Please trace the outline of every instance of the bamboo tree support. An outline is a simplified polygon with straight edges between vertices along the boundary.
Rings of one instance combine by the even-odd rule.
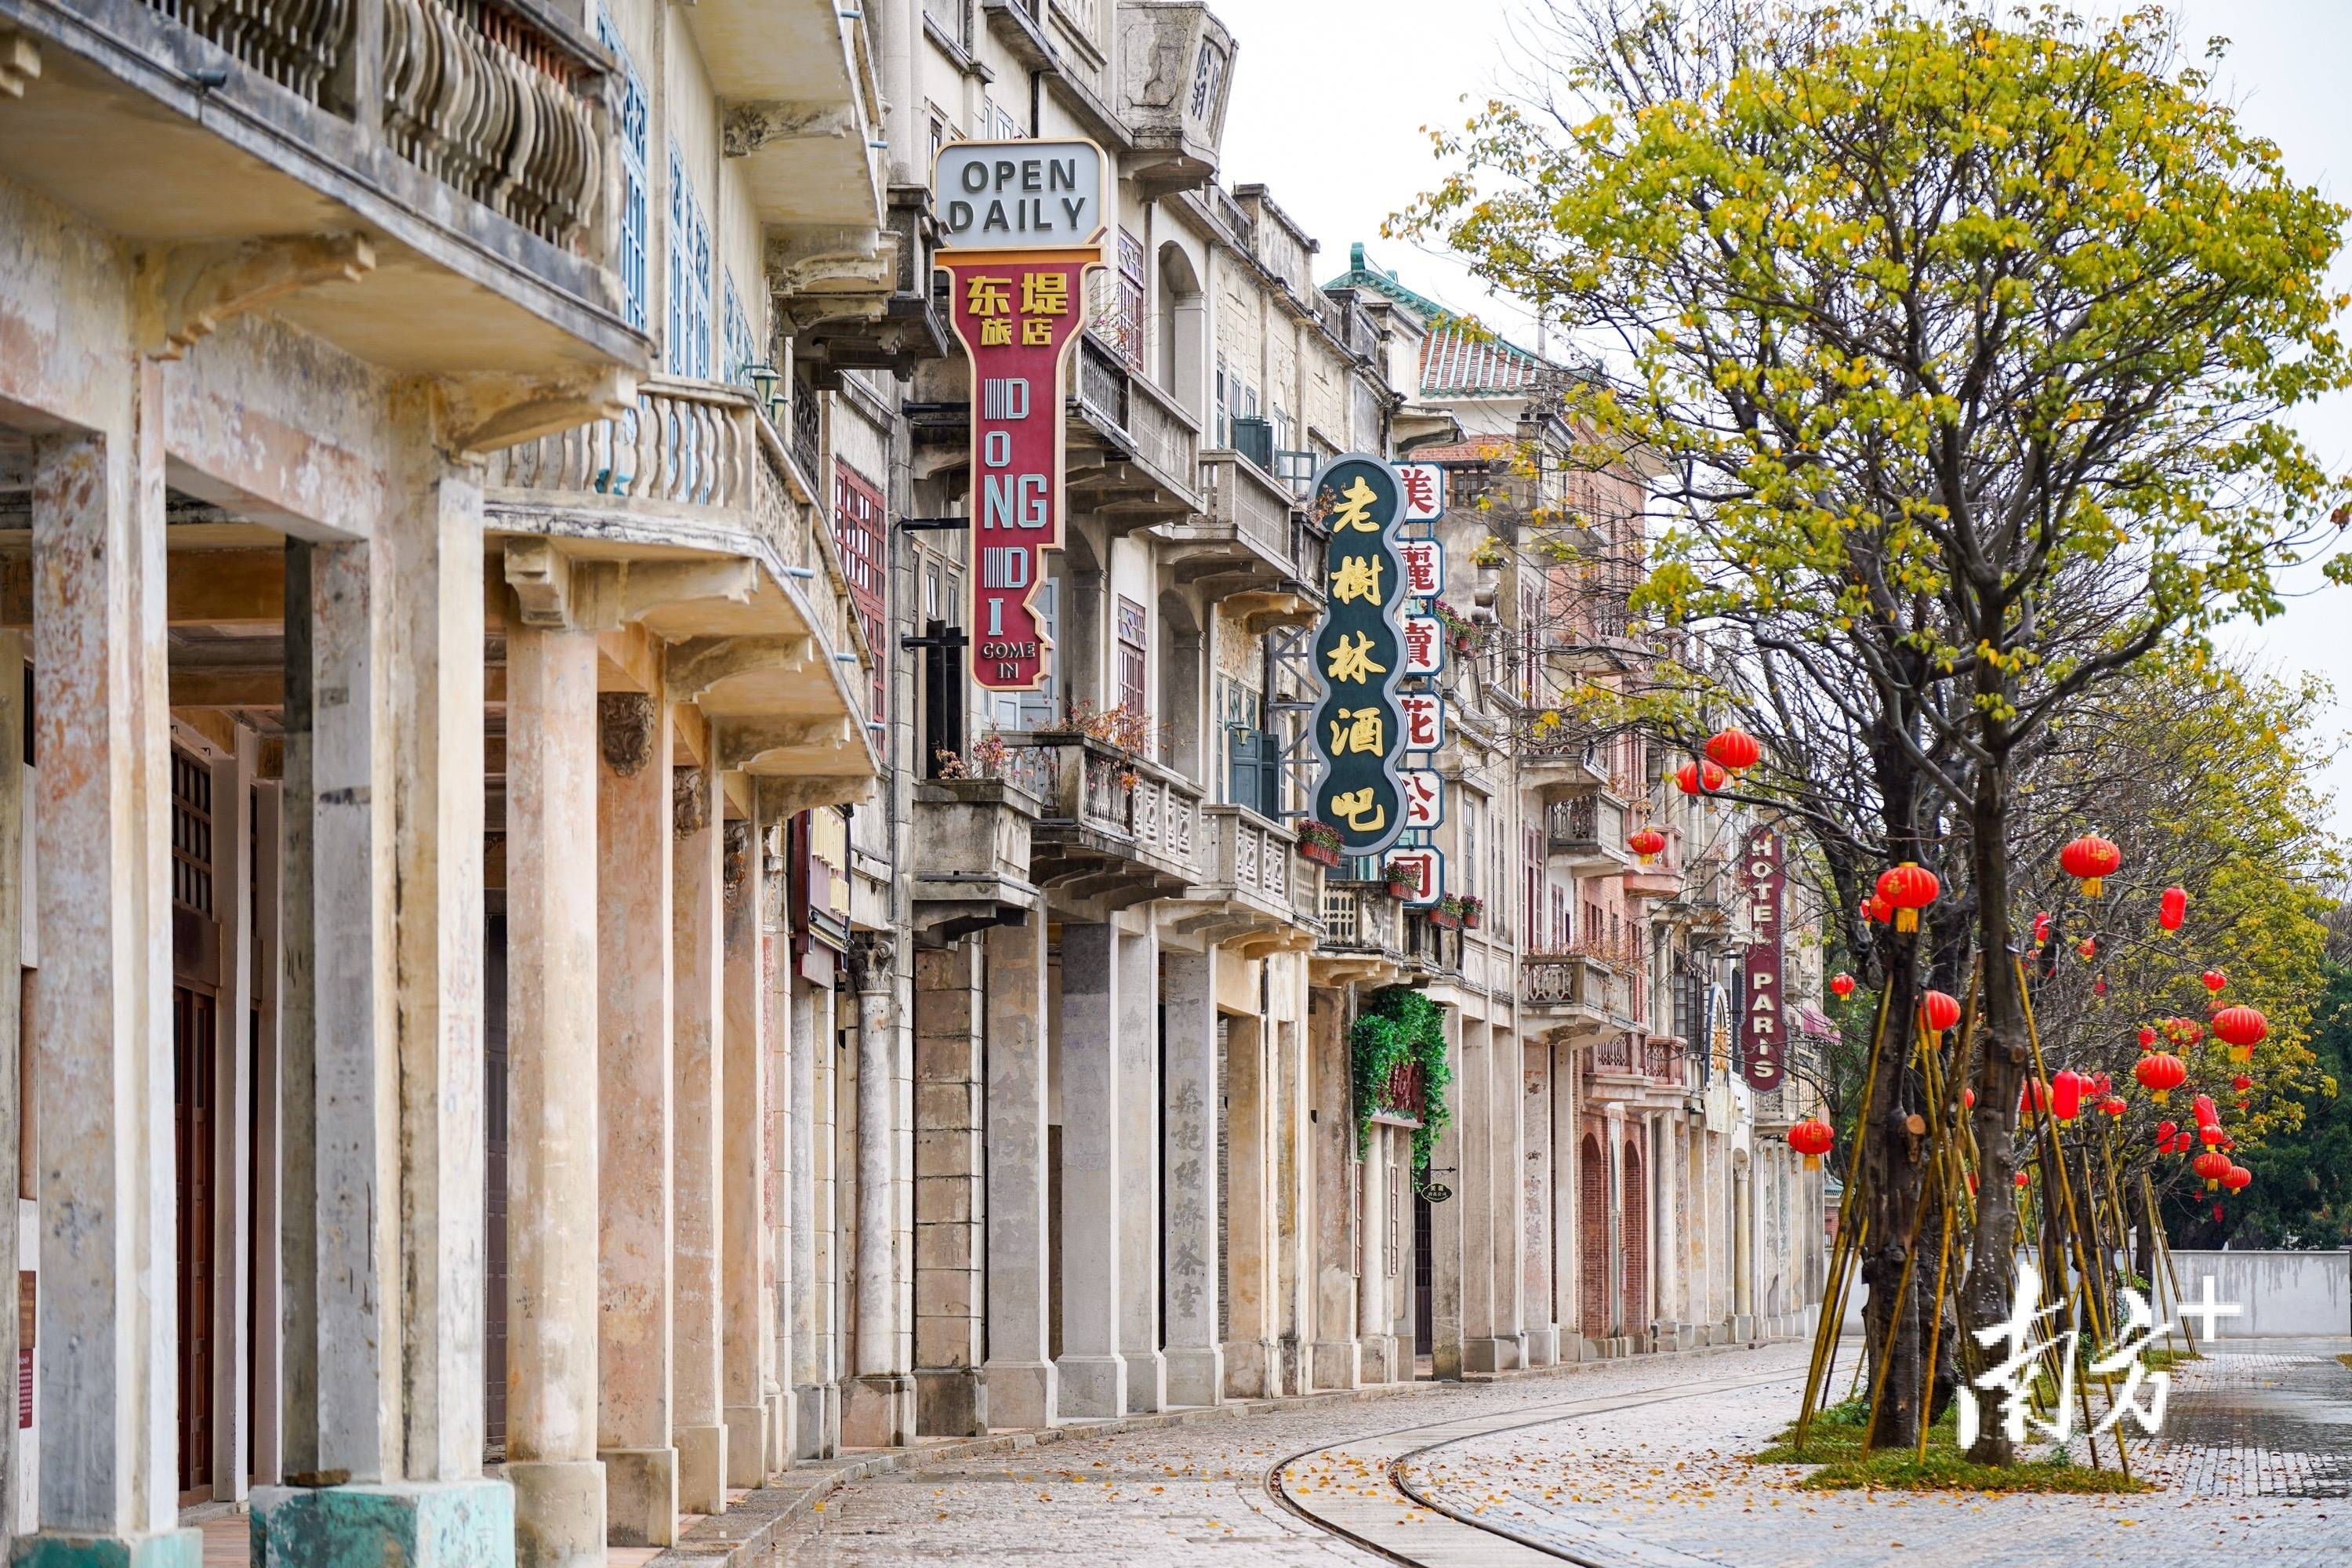
[[[2141,1182],[2147,1222],[2150,1228],[2156,1250],[2161,1260],[2177,1313],[2183,1300],[2167,1235],[2158,1222],[2158,1213],[2149,1175],[2143,1169]],[[2192,1357],[2200,1356],[2194,1332],[2183,1316],[2179,1326]]]
[[[2097,1299],[2096,1276],[2087,1253],[2081,1218],[2076,1210],[2064,1152],[2054,1119],[2040,1094],[2029,1093],[2027,1100],[2034,1106],[2036,1125],[2049,1135],[2050,1164],[2055,1166],[2063,1208],[2064,1223],[2060,1228],[2073,1247],[2094,1332],[2101,1343],[2111,1342],[2105,1316]],[[2013,955],[2037,1086],[2048,1080],[2022,959]],[[2113,1429],[2120,1468],[2128,1479],[2130,1472],[2119,1422]],[[2116,1404],[2112,1373],[2099,1374],[2111,1411]],[[2097,1464],[2095,1441],[2087,1433],[2095,1468]],[[2087,1390],[2083,1392],[2087,1424]]]
[[[1795,1440],[1796,1450],[1802,1451],[1818,1397],[1825,1394],[1843,1314],[1845,1291],[1853,1258],[1861,1241],[1851,1221],[1859,1185],[1863,1146],[1866,1140],[1866,1121],[1882,1057],[1893,987],[1882,985],[1865,1078],[1864,1089],[1838,1215],[1838,1237],[1832,1261],[1832,1288],[1824,1291],[1824,1314],[1818,1324]]]
[[[1922,1367],[1918,1431],[1914,1458],[1924,1465],[1934,1414],[1934,1393],[1940,1342],[1941,1318],[1947,1288],[1958,1194],[1965,1191],[1960,1139],[1956,1135],[1941,1148],[1939,1159],[1931,1160],[1929,1177],[1937,1184],[1941,1216],[1938,1264],[1931,1302],[1927,1350]],[[1948,1120],[1967,1127],[1964,1096],[1948,1094],[1934,1053],[1927,1054],[1926,1090],[1932,1120],[1939,1137]],[[1965,1087],[1971,1059],[1981,961],[1972,966],[1955,1055],[1953,1079]],[[1963,1341],[1960,1360],[1967,1361]]]

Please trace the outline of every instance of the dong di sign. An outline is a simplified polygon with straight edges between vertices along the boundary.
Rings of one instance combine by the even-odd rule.
[[[1396,468],[1377,458],[1352,454],[1330,460],[1315,479],[1313,510],[1329,532],[1325,567],[1328,610],[1315,640],[1316,668],[1326,688],[1313,730],[1321,769],[1315,796],[1315,816],[1339,828],[1344,854],[1377,856],[1394,843],[1406,826],[1407,805],[1398,766],[1407,742],[1405,714],[1396,689],[1407,662],[1402,619],[1407,593],[1396,531],[1403,510],[1403,489]]]
[[[1086,274],[1102,265],[1103,160],[1099,149],[1088,142],[960,142],[941,149],[935,165],[933,196],[946,241],[934,261],[950,279],[950,322],[971,362],[971,562],[969,616],[972,679],[984,689],[1037,690],[1049,675],[1052,641],[1035,608],[1049,552],[1063,545],[1064,397],[1067,365],[1086,318]]]

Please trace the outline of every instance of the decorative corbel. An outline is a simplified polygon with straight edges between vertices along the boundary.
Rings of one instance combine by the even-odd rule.
[[[177,359],[191,345],[216,330],[222,321],[322,282],[361,280],[376,267],[372,242],[362,234],[334,234],[177,244],[144,251],[138,257],[135,287],[137,340],[142,352],[159,360]],[[7,72],[0,64],[0,83]]]
[[[674,701],[697,701],[720,683],[740,675],[762,673],[791,674],[806,670],[814,660],[813,639],[803,636],[756,636],[752,637],[695,638],[673,646],[668,653],[667,691]]]
[[[730,102],[726,107],[721,131],[723,154],[730,158],[744,157],[772,142],[835,139],[861,133],[855,104],[772,100]]]
[[[24,33],[0,28],[0,94],[21,99],[28,83],[41,74],[41,55],[34,40]]]
[[[630,367],[601,366],[575,377],[555,378],[486,374],[446,378],[439,383],[436,427],[443,447],[458,460],[476,460],[495,450],[603,419],[619,418],[634,406],[637,394],[637,372]]]
[[[704,830],[709,826],[709,793],[706,786],[704,770],[694,766],[673,767],[673,837],[681,841]]]
[[[621,691],[598,694],[600,748],[604,762],[618,777],[634,777],[650,763],[654,751],[656,708],[654,698],[649,693]]]
[[[541,538],[516,538],[507,541],[503,561],[505,581],[517,597],[520,620],[526,626],[558,628],[576,626],[572,563],[569,556],[551,540]]]
[[[740,818],[730,818],[722,826],[721,886],[723,905],[730,912],[738,908],[750,872],[751,823]]]

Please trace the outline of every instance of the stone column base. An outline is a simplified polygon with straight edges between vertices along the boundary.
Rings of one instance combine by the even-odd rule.
[[[1531,1367],[1545,1367],[1557,1364],[1559,1360],[1559,1336],[1556,1328],[1546,1327],[1528,1331],[1526,1335],[1526,1364]]]
[[[1517,1347],[1515,1340],[1496,1337],[1465,1338],[1463,1343],[1463,1365],[1465,1372],[1483,1373],[1495,1373],[1513,1369],[1517,1364]]]
[[[357,1484],[319,1489],[254,1487],[251,1496],[252,1568],[339,1568],[351,1563],[366,1563],[372,1568],[502,1568],[515,1562],[515,1492],[506,1480],[485,1479],[457,1482]],[[108,1562],[147,1568],[147,1559],[113,1557]],[[20,1546],[16,1562],[28,1562]]]
[[[987,1387],[986,1415],[992,1426],[1003,1429],[1037,1429],[1052,1426],[1059,1415],[1057,1371],[1051,1363],[1017,1363],[991,1360],[982,1369]]]
[[[792,1446],[796,1428],[793,1393],[788,1389],[771,1389],[764,1396],[768,1452],[771,1457],[771,1468],[780,1471],[789,1468],[792,1463]]]
[[[989,1384],[976,1367],[952,1367],[937,1369],[917,1369],[914,1375],[916,1401],[916,1429],[920,1436],[986,1436],[990,1426]]]
[[[1126,1360],[1115,1353],[1098,1356],[1066,1354],[1056,1361],[1060,1415],[1064,1418],[1117,1418],[1126,1414]]]
[[[194,1529],[174,1529],[134,1536],[89,1536],[44,1531],[16,1539],[10,1550],[10,1563],[30,1568],[199,1568],[202,1555],[201,1532]],[[256,1563],[261,1563],[257,1537]]]
[[[1226,1341],[1223,1349],[1225,1393],[1232,1398],[1268,1398],[1278,1394],[1279,1348],[1274,1341]]]
[[[514,1555],[520,1568],[603,1568],[607,1542],[605,1469],[597,1459],[509,1461],[504,1477],[513,1489],[516,1527]]]
[[[823,1459],[835,1458],[839,1443],[838,1384],[794,1384],[793,1394],[794,1431],[793,1455],[800,1459]]]
[[[605,1469],[607,1543],[615,1546],[667,1546],[677,1542],[679,1509],[677,1449],[665,1448],[602,1450],[598,1456]]]
[[[869,1374],[852,1378],[842,1386],[841,1444],[849,1447],[896,1447],[909,1445],[916,1434],[914,1383],[907,1374]]]
[[[1164,1352],[1166,1403],[1172,1406],[1207,1406],[1223,1403],[1224,1385],[1223,1356],[1221,1347],[1213,1344],[1203,1347],[1172,1348]]]
[[[726,1456],[727,1483],[731,1488],[751,1489],[764,1486],[770,1471],[767,1438],[770,1414],[764,1405],[728,1405],[723,1413],[728,1434]]]
[[[1311,1347],[1310,1386],[1315,1389],[1353,1389],[1361,1385],[1361,1363],[1357,1342],[1348,1341],[1317,1341]]]
[[[677,1454],[678,1505],[682,1513],[719,1515],[726,1510],[728,1427],[722,1425],[673,1427],[673,1444]]]
[[[1126,1363],[1125,1414],[1155,1413],[1166,1406],[1166,1364],[1161,1353],[1157,1349],[1146,1352],[1125,1352],[1121,1358]]]

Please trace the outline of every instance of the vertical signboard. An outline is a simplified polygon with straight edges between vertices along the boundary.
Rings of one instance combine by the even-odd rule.
[[[1102,153],[1090,141],[958,142],[940,149],[935,163],[933,194],[943,238],[934,264],[950,279],[950,322],[971,362],[971,548],[969,631],[972,678],[984,689],[1035,691],[1049,675],[1052,642],[1037,609],[1048,552],[1062,547],[1065,447],[1063,405],[1067,365],[1085,323],[1087,273],[1101,267],[1105,205]]]
[[[1404,713],[1395,691],[1406,663],[1402,618],[1404,592],[1396,531],[1402,509],[1402,489],[1394,467],[1376,457],[1349,454],[1328,462],[1313,483],[1314,510],[1328,531],[1325,569],[1328,609],[1314,643],[1316,668],[1326,688],[1315,721],[1315,742],[1322,767],[1315,793],[1315,815],[1339,828],[1344,854],[1374,857],[1392,845],[1405,826],[1405,804],[1398,773],[1404,739]]]
[[[1754,1089],[1767,1091],[1779,1089],[1786,1074],[1786,999],[1783,994],[1782,916],[1786,879],[1782,837],[1771,828],[1759,826],[1748,831],[1741,868],[1752,935],[1743,960],[1745,1001],[1741,1026],[1744,1080]]]

